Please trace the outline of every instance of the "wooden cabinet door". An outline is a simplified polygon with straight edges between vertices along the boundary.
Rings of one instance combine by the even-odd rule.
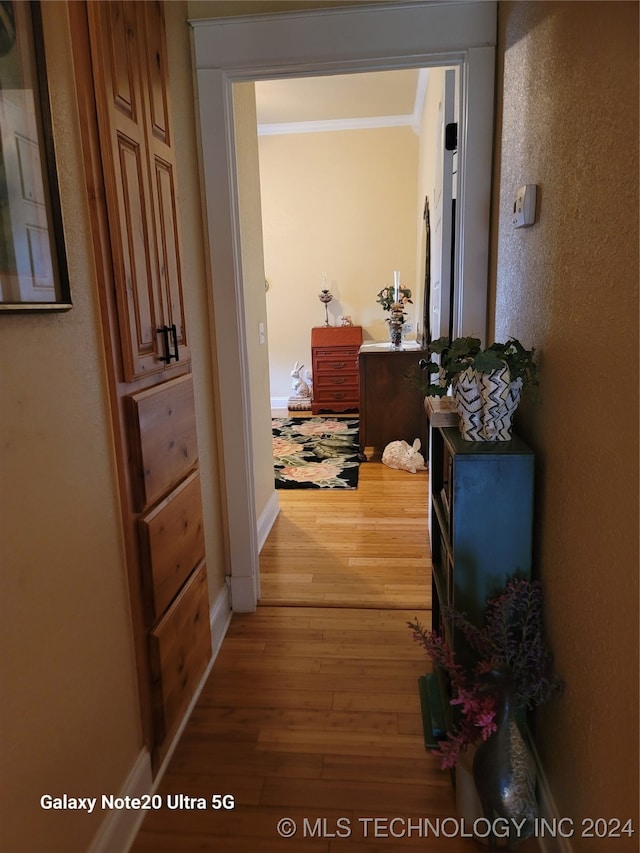
[[[404,440],[411,444],[416,438],[420,438],[422,451],[426,458],[428,451],[428,434],[426,413],[423,405],[424,397],[417,386],[413,385],[407,377],[417,372],[419,360],[426,355],[425,351],[409,349],[401,351],[391,351],[386,344],[362,348],[359,355],[360,381],[360,445],[361,457],[365,456],[365,447],[375,448],[381,452],[390,441]]]
[[[174,158],[168,95],[168,79],[165,26],[161,3],[157,2],[134,3],[141,15],[145,39],[145,78],[148,108],[148,144],[151,160],[151,188],[156,224],[158,267],[164,315],[167,326],[176,330],[172,333],[171,342],[177,347],[179,359],[184,360],[189,357],[183,304]]]
[[[194,395],[184,320],[175,169],[170,118],[165,27],[162,3],[121,1],[72,3],[69,10],[93,241],[100,297],[118,468],[144,740],[151,752],[154,771],[160,766],[211,657],[207,583],[197,445]]]
[[[88,3],[88,8],[98,119],[101,139],[108,219],[112,240],[115,283],[121,336],[124,378],[129,382],[146,375],[162,371],[178,359],[188,358],[181,288],[179,243],[177,226],[174,158],[171,144],[164,21],[161,4],[130,2]]]

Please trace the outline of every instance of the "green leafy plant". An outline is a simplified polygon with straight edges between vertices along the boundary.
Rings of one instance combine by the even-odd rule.
[[[552,673],[553,657],[544,637],[542,588],[540,582],[514,578],[508,582],[504,592],[486,603],[483,626],[475,626],[463,613],[449,608],[443,614],[462,634],[473,651],[475,660],[471,667],[460,664],[453,651],[441,636],[424,628],[418,621],[407,623],[415,640],[421,644],[435,665],[447,673],[451,689],[451,704],[459,707],[460,712],[452,730],[438,748],[443,767],[454,767],[462,750],[481,739],[486,739],[494,729],[495,699],[484,690],[483,675],[497,668],[508,670],[513,682],[515,703],[521,709],[531,709],[545,703],[562,692],[565,683]]]
[[[489,374],[506,366],[509,370],[511,382],[521,379],[523,388],[538,385],[538,371],[534,359],[535,349],[527,350],[516,338],[510,338],[504,343],[494,343],[485,349],[481,348],[480,338],[470,337],[459,337],[452,341],[447,337],[441,337],[432,342],[428,348],[429,356],[438,356],[438,361],[421,360],[420,367],[429,375],[429,382],[421,381],[421,389],[429,396],[445,396],[451,384],[459,374],[468,368],[474,369],[481,373]]]
[[[380,290],[377,295],[376,302],[381,305],[384,311],[391,311],[394,304],[396,304],[394,287],[389,286]],[[403,306],[407,304],[413,304],[412,299],[412,290],[400,284],[399,291],[399,298],[398,303]]]

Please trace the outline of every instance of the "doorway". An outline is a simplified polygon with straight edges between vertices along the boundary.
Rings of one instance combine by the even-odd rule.
[[[460,68],[460,121],[459,196],[460,236],[458,265],[461,288],[458,310],[460,332],[485,334],[488,262],[488,241],[493,113],[493,84],[496,31],[496,3],[463,3],[444,6],[416,3],[398,8],[342,8],[303,13],[222,20],[193,21],[210,258],[213,281],[211,315],[216,331],[219,371],[224,466],[235,475],[227,478],[226,494],[229,525],[232,606],[235,611],[253,611],[259,596],[257,512],[254,483],[254,458],[251,431],[252,402],[249,378],[241,255],[241,235],[233,129],[233,83],[271,78],[411,67],[451,66]]]
[[[258,81],[255,89],[265,272],[269,285],[266,304],[272,408],[284,408],[291,391],[291,366],[302,362],[304,379],[311,366],[311,328],[324,325],[339,326],[344,315],[363,328],[364,343],[388,340],[387,315],[376,302],[376,292],[386,285],[393,286],[393,270],[400,270],[403,284],[413,292],[413,303],[407,306],[406,338],[415,339],[420,318],[417,309],[421,303],[417,267],[422,186],[432,187],[427,160],[429,149],[434,148],[422,126],[426,94],[432,99],[436,81],[433,69],[407,69],[387,71]],[[326,287],[333,298],[326,311],[317,296]]]

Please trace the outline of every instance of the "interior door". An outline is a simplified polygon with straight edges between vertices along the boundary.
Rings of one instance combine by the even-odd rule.
[[[444,76],[443,87],[439,103],[436,148],[435,179],[431,220],[431,293],[430,316],[431,340],[444,336],[452,337],[453,266],[452,251],[454,232],[454,150],[447,142],[447,127],[455,123],[455,70],[446,70]]]
[[[172,141],[165,28],[162,3],[119,2],[71,4],[70,13],[89,202],[107,356],[130,590],[144,736],[155,770],[160,766],[212,656],[193,384],[182,312],[183,301],[179,243],[179,220]]]

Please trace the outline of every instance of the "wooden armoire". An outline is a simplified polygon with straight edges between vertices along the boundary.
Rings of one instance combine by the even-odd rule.
[[[162,2],[70,3],[69,8],[89,204],[109,377],[135,640],[143,733],[157,770],[185,714],[211,659],[209,606],[193,385],[183,295],[175,163],[170,108],[165,27]]]

